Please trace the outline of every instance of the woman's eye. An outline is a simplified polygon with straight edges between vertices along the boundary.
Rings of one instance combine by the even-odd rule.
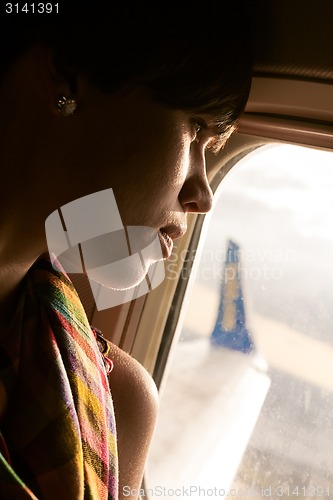
[[[195,130],[196,134],[197,134],[201,131],[202,127],[202,125],[198,123],[196,123]]]
[[[195,126],[195,132],[196,136],[201,132],[206,129],[207,129],[208,126],[207,125],[203,120],[196,120],[194,124]]]

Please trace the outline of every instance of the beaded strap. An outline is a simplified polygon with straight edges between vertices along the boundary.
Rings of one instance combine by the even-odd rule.
[[[91,326],[92,331],[97,341],[98,346],[100,351],[103,356],[105,367],[108,376],[110,374],[113,368],[113,361],[108,357],[108,353],[110,349],[110,347],[109,343],[105,338],[103,335],[102,331],[97,328],[93,326]]]

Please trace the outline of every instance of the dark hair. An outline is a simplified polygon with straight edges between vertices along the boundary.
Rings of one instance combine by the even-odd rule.
[[[156,99],[171,107],[195,112],[212,114],[223,131],[228,134],[244,109],[250,89],[252,72],[251,35],[248,25],[248,6],[246,0],[222,0],[197,7],[195,3],[187,4],[163,2],[153,4],[141,2],[126,2],[122,0],[121,5],[110,5],[108,0],[96,0],[86,3],[73,0],[58,2],[59,13],[47,14],[7,14],[0,17],[6,23],[0,26],[0,59],[1,63],[0,78],[4,75],[14,60],[36,41],[54,49],[55,61],[60,71],[75,86],[75,74],[79,71],[85,74],[88,79],[106,92],[112,92],[128,84],[144,85],[152,91]]]

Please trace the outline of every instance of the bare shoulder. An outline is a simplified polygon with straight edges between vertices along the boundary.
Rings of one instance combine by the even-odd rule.
[[[148,372],[139,362],[116,346],[111,344],[109,356],[113,361],[114,367],[109,377],[112,396],[114,404],[116,420],[119,463],[119,499],[124,498],[129,495],[123,495],[123,491],[139,491],[149,449],[156,423],[158,411],[158,392],[152,377]]]
[[[152,377],[144,367],[134,358],[115,345],[111,344],[109,355],[115,365],[109,377],[111,390],[113,397],[125,399],[127,405],[130,401],[140,405],[145,404],[149,404],[149,406],[158,407],[158,392],[154,381]]]

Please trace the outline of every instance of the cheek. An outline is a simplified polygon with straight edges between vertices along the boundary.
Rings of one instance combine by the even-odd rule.
[[[177,140],[178,142],[174,141],[172,145],[166,152],[161,162],[157,163],[156,175],[149,184],[152,188],[155,206],[162,206],[171,211],[180,209],[178,198],[180,192],[186,180],[188,174],[190,162],[189,159],[189,149],[184,141]]]
[[[163,156],[163,162],[160,166],[160,172],[163,172],[164,185],[175,192],[179,192],[187,177],[190,165],[190,143],[185,134],[177,134],[170,140]]]
[[[170,127],[160,129],[147,135],[133,138],[122,159],[121,168],[117,169],[116,175],[112,175],[113,188],[124,224],[133,224],[133,219],[139,223],[147,223],[146,217],[159,217],[161,212],[172,211],[179,211],[181,208],[178,201],[178,195],[187,177],[190,164],[190,141],[182,125],[170,124]]]

